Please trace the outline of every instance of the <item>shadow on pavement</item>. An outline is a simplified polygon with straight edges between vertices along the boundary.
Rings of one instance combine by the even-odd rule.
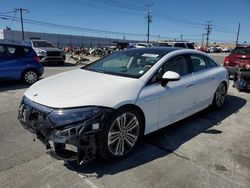
[[[144,164],[152,161],[159,158],[164,157],[173,152],[177,149],[183,144],[193,138],[202,133],[209,134],[219,134],[223,132],[216,129],[216,126],[219,126],[222,121],[234,113],[236,113],[248,102],[240,97],[228,95],[228,97],[224,107],[220,110],[217,111],[213,111],[209,108],[194,115],[179,122],[162,129],[150,134],[145,137],[143,142],[137,147],[135,152],[127,158],[123,160],[114,162],[112,163],[106,162],[100,159],[97,159],[88,164],[81,166],[74,161],[65,163],[65,166],[69,169],[85,176],[95,176],[99,178],[105,175],[110,175],[118,173]],[[186,157],[180,156],[184,158]]]
[[[74,63],[65,62],[65,63],[61,65],[62,64],[58,64],[58,62],[45,62],[47,63],[43,63],[44,67],[73,67],[78,65]]]
[[[0,92],[8,91],[11,90],[24,89],[30,87],[30,85],[25,84],[20,81],[0,81]]]

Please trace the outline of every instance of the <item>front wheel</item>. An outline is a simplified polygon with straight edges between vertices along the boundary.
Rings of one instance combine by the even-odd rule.
[[[219,109],[224,105],[226,98],[227,91],[225,83],[220,83],[214,95],[213,104],[212,106],[216,109]]]
[[[107,122],[104,127],[103,132],[99,140],[100,144],[100,153],[101,157],[109,161],[122,159],[132,152],[138,143],[142,135],[143,131],[143,124],[142,119],[137,111],[133,109],[129,108],[125,108],[114,113]]]

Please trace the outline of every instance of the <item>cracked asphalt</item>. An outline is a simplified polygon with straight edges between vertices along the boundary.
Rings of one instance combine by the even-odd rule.
[[[128,188],[139,187],[145,188],[168,187],[208,187],[229,188],[250,187],[250,107],[249,103],[250,99],[250,93],[239,92],[230,85],[228,93],[227,101],[223,109],[217,111],[205,110],[180,122],[158,131],[145,137],[134,153],[126,159],[112,163],[110,163],[97,159],[83,166],[78,166],[75,162],[66,163],[54,159],[47,155],[45,147],[37,140],[34,143],[32,134],[22,128],[17,119],[18,106],[27,86],[17,82],[11,82],[7,83],[0,83],[0,187],[8,188],[13,187],[31,188],[36,187],[81,188],[81,187],[100,188],[124,187]],[[45,67],[45,71],[44,78],[65,71],[80,68],[68,62],[65,66],[58,66],[50,65]],[[223,55],[214,56],[219,62],[223,62]]]

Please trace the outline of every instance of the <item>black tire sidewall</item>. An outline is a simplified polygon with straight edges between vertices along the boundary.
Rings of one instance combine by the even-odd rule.
[[[126,157],[135,150],[136,147],[141,139],[141,138],[143,135],[143,123],[142,118],[138,112],[138,111],[132,108],[130,108],[126,107],[115,111],[114,113],[110,115],[109,119],[105,122],[103,129],[99,136],[98,143],[99,141],[99,155],[104,159],[108,161],[113,161],[122,159]],[[136,116],[138,121],[139,121],[139,135],[137,140],[135,144],[131,150],[127,153],[121,156],[116,156],[111,153],[108,147],[108,134],[111,127],[111,126],[116,119],[116,118],[122,114],[126,113],[127,112],[132,113]]]

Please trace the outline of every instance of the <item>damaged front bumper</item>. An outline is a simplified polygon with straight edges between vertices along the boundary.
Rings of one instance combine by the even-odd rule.
[[[57,159],[70,160],[77,160],[80,164],[88,162],[96,157],[96,153],[98,149],[98,135],[102,133],[103,126],[108,117],[112,113],[113,109],[109,108],[101,107],[91,107],[67,109],[55,109],[41,105],[32,101],[25,97],[24,97],[21,103],[19,111],[18,118],[22,126],[26,129],[35,134],[38,139],[45,145],[48,150],[48,154]],[[73,146],[73,151],[71,146]]]

